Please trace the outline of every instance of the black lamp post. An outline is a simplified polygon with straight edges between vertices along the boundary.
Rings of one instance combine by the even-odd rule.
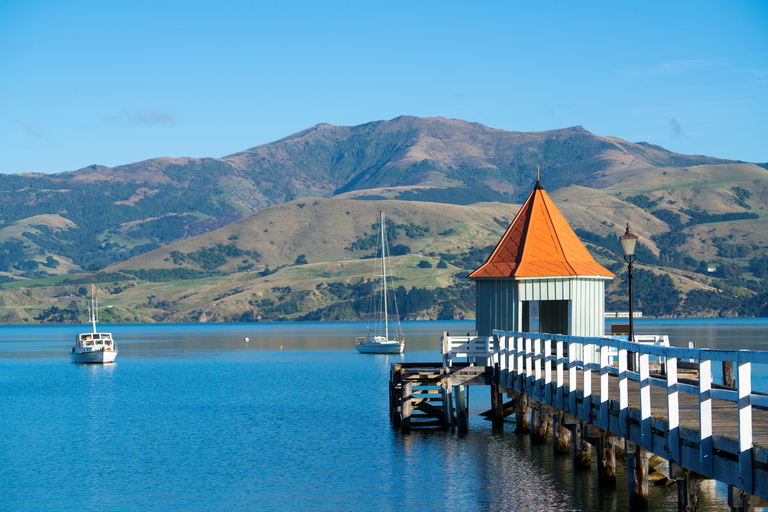
[[[627,226],[624,236],[620,238],[623,248],[625,254],[624,258],[628,265],[629,308],[629,334],[628,338],[630,342],[634,342],[633,316],[633,303],[632,294],[633,288],[632,284],[633,274],[633,263],[636,259],[635,255],[635,251],[638,237],[630,230],[629,222]],[[629,354],[629,371],[635,371],[634,364],[634,352]]]

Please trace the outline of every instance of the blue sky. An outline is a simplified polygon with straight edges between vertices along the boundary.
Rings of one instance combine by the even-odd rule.
[[[454,117],[510,131],[540,131],[579,125],[596,134],[657,144],[676,152],[768,163],[768,1],[582,2],[325,1],[321,2],[73,1],[0,0],[0,173],[71,171],[94,163],[112,166],[163,156],[220,157],[281,138],[321,122],[348,126],[405,115]]]

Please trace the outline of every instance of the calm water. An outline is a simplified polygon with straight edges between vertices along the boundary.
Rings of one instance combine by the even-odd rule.
[[[80,326],[0,327],[0,510],[320,510],[402,510],[406,505],[413,510],[626,510],[626,474],[620,469],[616,491],[598,490],[595,471],[573,471],[570,457],[553,457],[550,445],[532,446],[526,436],[514,436],[511,423],[495,431],[477,414],[488,408],[487,388],[472,388],[470,399],[470,433],[418,432],[403,437],[389,427],[387,384],[392,361],[439,361],[440,332],[466,333],[474,328],[473,322],[412,322],[403,324],[409,344],[403,356],[376,356],[356,354],[352,341],[361,323],[126,325],[105,326],[121,343],[116,365],[84,366],[69,363],[68,351]],[[768,349],[768,321],[659,321],[641,320],[636,332],[670,334],[673,345],[685,346],[692,340],[700,347]],[[676,487],[651,489],[652,510],[676,510]],[[723,489],[707,487],[702,499],[708,510],[727,510]]]

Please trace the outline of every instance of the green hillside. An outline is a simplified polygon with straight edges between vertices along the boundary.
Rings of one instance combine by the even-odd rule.
[[[116,321],[231,321],[359,318],[371,273],[372,242],[380,209],[386,211],[401,288],[399,295],[404,318],[463,318],[474,316],[474,286],[463,277],[483,262],[533,187],[536,165],[541,165],[541,183],[596,258],[618,275],[608,287],[608,309],[626,309],[625,267],[617,240],[628,221],[641,238],[636,295],[646,316],[766,316],[768,170],[765,166],[671,153],[659,147],[594,135],[579,127],[535,133],[508,132],[454,119],[402,117],[353,127],[319,125],[287,138],[219,159],[160,158],[113,168],[95,165],[78,171],[48,175],[0,175],[0,284],[0,323],[78,321],[85,286],[95,280],[110,309],[104,313]]]
[[[67,272],[94,270],[218,228],[265,208],[304,198],[316,197],[329,198],[391,199],[464,205],[485,202],[522,202],[534,183],[537,165],[550,192],[572,185],[599,190],[658,171],[704,165],[719,166],[733,162],[702,156],[679,155],[655,146],[595,135],[580,127],[540,132],[509,132],[459,120],[403,116],[389,121],[379,121],[351,127],[320,124],[286,138],[221,158],[158,158],[111,168],[95,165],[69,173],[0,175],[0,279],[34,279]]]
[[[3,323],[72,322],[82,318],[87,283],[97,282],[102,303],[113,307],[105,311],[104,321],[135,322],[330,320],[359,320],[367,310],[364,300],[371,291],[370,283],[375,271],[373,254],[379,210],[386,212],[394,254],[393,267],[400,289],[400,310],[404,319],[453,319],[474,317],[474,285],[464,277],[484,261],[517,212],[519,206],[493,202],[464,206],[403,201],[371,201],[307,198],[266,209],[220,229],[112,265],[95,274],[73,274],[63,280],[5,284],[0,294]],[[623,200],[628,191],[612,187],[601,193],[577,186],[553,193],[556,203],[596,258],[618,275],[608,286],[607,309],[626,309],[626,277],[618,238],[624,231],[620,223],[629,221],[641,237],[635,294],[647,316],[766,315],[768,264],[765,247],[757,245],[746,255],[698,260],[664,241],[673,231],[662,232],[666,224],[651,212]],[[748,239],[752,232],[767,228],[764,215],[757,218],[706,223],[716,234],[720,224],[728,224],[735,240]],[[701,229],[702,223],[682,228],[676,236]],[[765,207],[749,198],[752,208],[763,213]],[[729,245],[721,241],[716,252]],[[652,190],[631,189],[632,193]]]

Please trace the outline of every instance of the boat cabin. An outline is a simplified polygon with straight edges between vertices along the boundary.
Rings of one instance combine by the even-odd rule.
[[[80,349],[88,347],[92,347],[104,345],[109,351],[113,345],[113,341],[111,333],[86,333],[84,334],[80,334],[76,336],[76,348]]]

